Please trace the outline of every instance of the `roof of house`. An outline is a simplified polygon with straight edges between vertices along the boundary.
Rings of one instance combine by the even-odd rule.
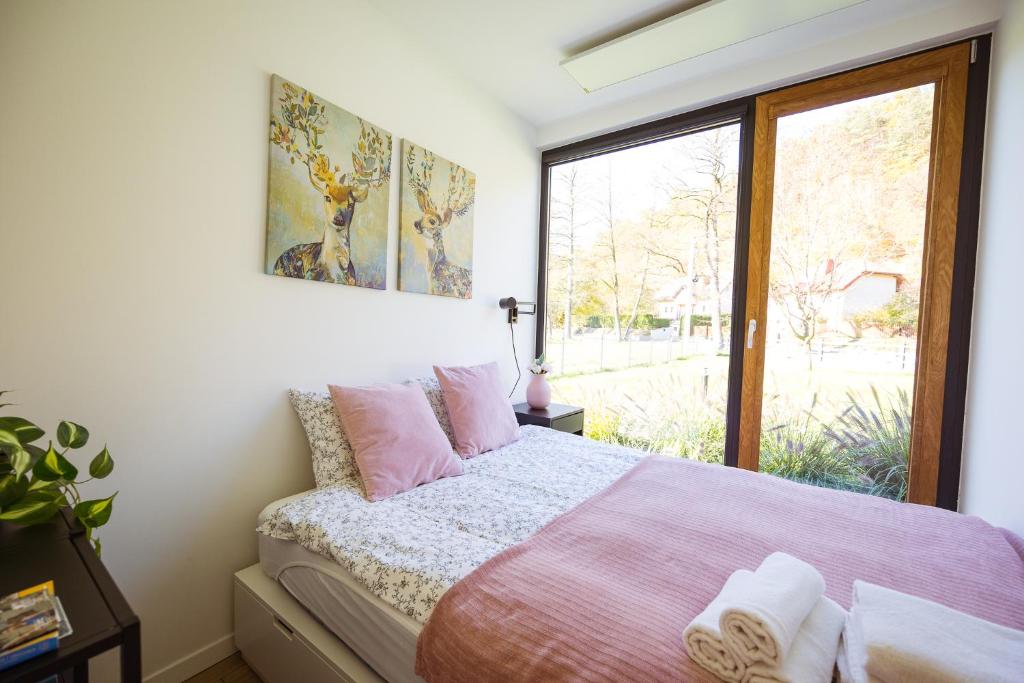
[[[848,263],[836,265],[836,289],[842,291],[847,289],[863,277],[874,276],[894,277],[899,284],[906,280],[898,265],[891,263],[879,263],[861,262],[859,263]]]
[[[654,300],[659,303],[676,302],[689,283],[689,279],[680,277],[670,281],[656,292],[654,296]]]

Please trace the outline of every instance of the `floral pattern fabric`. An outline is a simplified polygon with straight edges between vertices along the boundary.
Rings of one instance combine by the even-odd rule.
[[[262,522],[257,531],[272,537],[295,542],[336,562],[383,600],[423,624],[444,592],[488,559],[535,533],[548,522],[607,487],[639,461],[641,453],[540,427],[525,426],[519,441],[464,462],[465,475],[441,479],[372,504],[364,498],[357,474],[314,491],[277,509]]]
[[[325,393],[294,390],[288,392],[289,398],[305,430],[311,451],[315,485],[319,488],[335,485],[342,485],[354,477],[358,479],[358,472],[351,446],[343,430],[330,396]]]
[[[433,377],[427,377],[411,380],[409,382],[418,384],[423,390],[442,430],[448,438],[454,449],[455,440],[454,433],[448,411],[444,401],[441,387],[439,381]]]

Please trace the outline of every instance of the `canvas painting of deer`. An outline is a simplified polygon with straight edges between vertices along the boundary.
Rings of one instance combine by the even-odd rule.
[[[266,273],[274,275],[381,289],[386,287],[387,233],[392,144],[391,134],[276,75],[272,79]]]
[[[400,208],[399,285],[400,290],[467,299],[472,297],[473,234],[473,209],[475,198],[475,175],[464,168],[406,140],[402,148],[403,174]]]

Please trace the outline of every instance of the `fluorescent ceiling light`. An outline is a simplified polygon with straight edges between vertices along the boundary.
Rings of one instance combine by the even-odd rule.
[[[861,3],[866,0],[710,0],[705,3],[564,60],[560,63],[586,91],[590,92],[697,56]]]

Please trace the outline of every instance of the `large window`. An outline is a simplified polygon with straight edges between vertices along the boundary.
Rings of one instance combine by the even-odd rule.
[[[735,122],[559,165],[551,168],[548,268],[545,326],[547,357],[556,370],[552,383],[555,400],[587,407],[586,434],[593,438],[636,446],[652,452],[724,463],[726,412],[737,205],[740,124]]]
[[[988,47],[985,37],[660,121],[544,153],[544,198],[537,348],[553,365],[553,398],[586,408],[585,435],[655,453],[743,467],[818,485],[949,507],[956,506],[976,233]]]

